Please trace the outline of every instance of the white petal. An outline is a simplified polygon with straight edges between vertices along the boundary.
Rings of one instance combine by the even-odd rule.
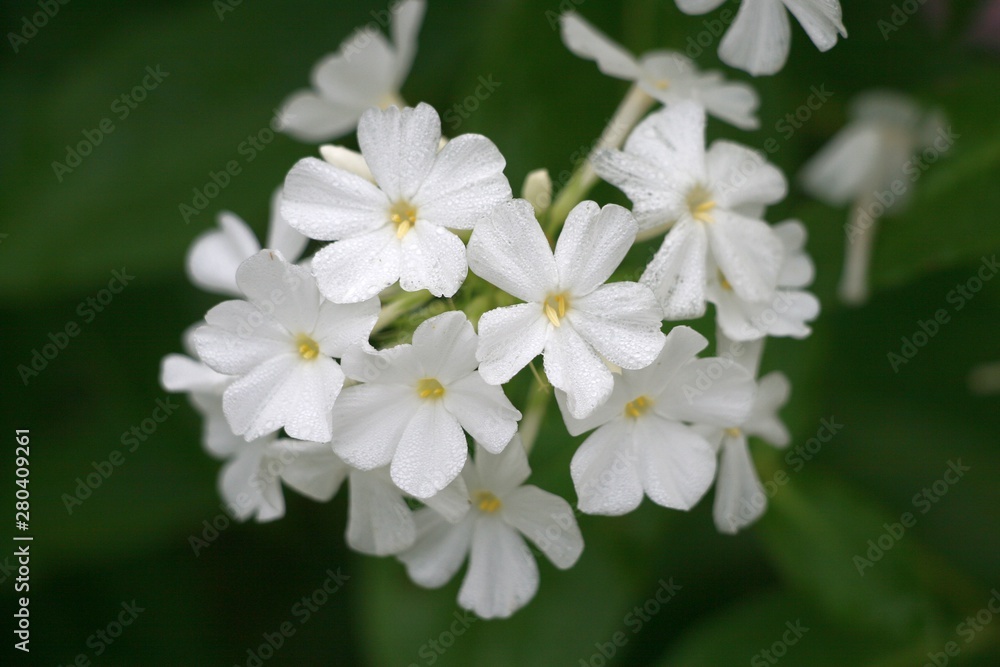
[[[575,564],[583,550],[584,543],[571,506],[562,498],[554,494],[546,492],[532,485],[526,485],[515,490],[503,497],[503,516],[505,521],[514,527],[535,544],[559,569],[566,569]]]
[[[311,74],[312,82],[323,98],[335,103],[360,110],[377,105],[378,101],[393,91],[396,72],[395,54],[384,35],[377,30],[359,29],[343,42],[337,53],[327,55],[316,64]]]
[[[450,311],[425,320],[415,330],[412,337],[414,354],[418,356],[424,374],[439,380],[443,384],[454,382],[474,372],[478,364],[475,356],[478,340],[471,323],[462,311]]]
[[[312,142],[332,139],[346,134],[354,129],[360,117],[362,108],[332,102],[325,99],[311,90],[304,89],[291,94],[283,103],[278,115],[281,131],[290,135],[301,141]]]
[[[553,255],[544,233],[535,217],[531,204],[524,200],[516,199],[496,207],[489,216],[478,222],[469,241],[468,252],[469,267],[479,276],[508,293],[525,301],[541,302],[558,286],[558,273]]]
[[[562,40],[568,49],[579,57],[596,62],[600,70],[607,75],[623,79],[635,81],[639,76],[639,69],[635,57],[621,46],[610,39],[585,20],[576,11],[570,11],[563,14],[560,18]]]
[[[777,283],[779,287],[801,288],[806,287],[812,283],[815,275],[815,269],[812,259],[804,250],[807,237],[807,231],[804,225],[798,220],[787,220],[773,226],[773,230],[784,246],[786,259],[779,274]]]
[[[599,427],[621,416],[627,403],[636,398],[631,393],[623,380],[624,374],[615,376],[615,386],[609,399],[599,406],[587,416],[580,419],[575,418],[569,411],[566,393],[560,390],[555,390],[556,399],[567,430],[571,436],[576,436]]]
[[[281,478],[288,486],[299,493],[319,502],[327,502],[334,496],[348,474],[349,467],[333,453],[329,444],[285,439],[276,441],[271,448],[274,456],[282,463]]]
[[[737,438],[727,437],[723,440],[713,510],[714,521],[718,530],[723,533],[734,534],[740,529],[753,523],[766,509],[767,499],[750,455],[745,437],[741,436]]]
[[[499,496],[503,496],[508,492],[518,488],[530,475],[530,469],[524,448],[519,436],[514,435],[500,452],[494,453],[487,450],[477,441],[474,463],[471,470],[467,467],[465,473],[476,473],[468,476],[470,480],[476,481],[488,490]],[[484,489],[470,488],[472,492]]]
[[[703,226],[690,218],[684,218],[668,232],[660,248],[643,273],[640,282],[651,288],[664,311],[663,315],[666,320],[694,319],[704,314],[705,300],[706,265],[708,246],[707,236]]]
[[[687,326],[681,325],[672,328],[667,335],[661,352],[653,364],[644,369],[622,373],[623,383],[627,384],[632,394],[623,400],[627,403],[642,394],[655,398],[676,384],[677,373],[694,359],[696,355],[707,347],[708,343],[706,338]]]
[[[224,414],[221,394],[213,394],[193,393],[188,396],[193,405],[203,418],[202,433],[202,444],[208,454],[218,459],[228,459],[247,444],[243,438],[233,433]]]
[[[196,330],[192,338],[199,357],[214,370],[229,375],[243,375],[262,362],[275,356],[295,351],[287,334],[272,320],[266,318],[250,303],[243,301],[226,301],[212,308],[206,315],[206,320],[209,324]]]
[[[693,360],[686,364],[675,374],[672,382],[665,389],[653,408],[656,413],[673,420],[726,427],[739,425],[747,418],[753,405],[756,386],[752,376],[741,366],[730,359],[716,357]]]
[[[401,201],[411,201],[430,171],[436,157],[441,134],[440,119],[436,111],[429,105],[422,103],[415,108],[400,109],[394,106],[384,110],[370,109],[363,115],[358,127],[358,142],[367,164],[379,186],[392,202]]]
[[[791,439],[790,433],[778,415],[778,411],[787,403],[791,390],[791,386],[787,377],[776,370],[760,379],[754,408],[749,418],[743,423],[743,429],[746,434],[756,436],[777,447],[784,447],[788,445]]]
[[[446,229],[418,219],[415,226],[404,236],[400,245],[400,286],[407,291],[418,291],[424,289],[439,297],[451,297],[456,293],[466,278],[468,271],[465,246],[457,236]]]
[[[537,565],[525,542],[515,530],[495,516],[477,520],[472,541],[469,567],[460,589],[458,598],[459,604],[484,619],[507,618],[530,601],[537,591],[539,580]]]
[[[281,214],[282,197],[282,188],[278,187],[271,197],[271,211],[267,239],[267,248],[279,251],[289,261],[294,263],[300,258],[309,241],[308,237],[291,227]]]
[[[416,539],[416,526],[413,516],[402,495],[382,469],[369,472],[354,471],[350,473],[349,496],[349,515],[346,537],[348,545],[355,550],[369,555],[382,556],[399,553],[411,547]]]
[[[160,381],[165,390],[172,392],[184,392],[221,393],[224,388],[233,378],[214,371],[205,364],[180,354],[169,354],[162,359],[161,366]]]
[[[298,161],[286,176],[282,192],[281,215],[292,227],[308,237],[319,240],[335,240],[357,236],[389,225],[389,202],[385,194],[374,184],[357,175],[318,159],[309,157]]]
[[[330,411],[343,385],[344,375],[335,361],[322,356],[310,361],[304,361],[296,353],[289,353],[264,362],[228,387],[223,397],[224,410],[233,430],[250,440],[283,428],[293,438],[327,443],[332,437]]]
[[[270,473],[267,467],[266,442],[248,444],[227,463],[220,472],[219,483],[221,495],[236,518],[243,521],[253,516],[261,522],[277,519],[285,514],[285,505],[280,483],[277,476]]]
[[[780,240],[766,223],[722,209],[714,211],[715,222],[707,225],[707,234],[714,259],[735,292],[746,301],[762,301],[772,297],[777,281],[777,277],[784,259],[784,247]]]
[[[746,147],[724,140],[720,140],[713,143],[706,156],[706,161],[711,190],[719,207],[731,209],[747,205],[770,205],[781,201],[787,193],[787,184],[782,172],[769,162],[760,154]]]
[[[716,466],[715,451],[706,440],[686,426],[648,414],[636,421],[632,436],[635,440],[635,447],[639,458],[638,469],[646,495],[654,502],[665,507],[683,510],[691,509],[710,487],[715,476]]]
[[[676,0],[679,9],[684,13],[694,15],[703,14],[711,11],[722,5],[725,0]]]
[[[412,345],[402,344],[384,350],[378,351],[368,345],[356,345],[348,348],[341,360],[341,366],[347,376],[360,382],[396,385],[407,385],[409,391],[414,391],[415,383],[420,379],[426,376],[423,361],[415,352]]]
[[[640,505],[643,495],[643,490],[637,467],[638,459],[622,420],[615,420],[599,428],[587,438],[574,455],[571,464],[571,474],[578,498],[578,508],[587,514],[620,515],[630,512]]]
[[[838,33],[846,37],[847,33],[842,22],[842,12],[839,0],[782,0],[787,7],[797,19],[818,49],[824,52],[829,50],[837,43]]]
[[[469,513],[471,506],[469,491],[463,475],[459,475],[454,481],[439,492],[428,498],[421,499],[425,505],[444,517],[449,523],[458,523]],[[471,461],[467,461],[466,465],[463,469],[463,473],[471,467]]]
[[[395,85],[397,89],[401,86],[410,70],[417,48],[417,37],[426,9],[426,2],[422,0],[406,0],[394,6],[391,27],[391,33],[396,55],[395,72],[396,70]]]
[[[453,577],[464,560],[469,551],[476,522],[476,514],[470,511],[464,519],[457,524],[452,525],[436,512],[428,508],[422,508],[413,514],[417,530],[416,540],[412,547],[398,555],[398,559],[405,564],[409,576],[415,583],[428,588],[436,588],[442,586]]]
[[[322,249],[314,256],[312,265],[320,290],[327,299],[337,303],[352,303],[370,299],[400,278],[402,250],[400,242],[391,226],[385,226],[364,235],[335,242]]]
[[[258,241],[250,228],[240,217],[228,212],[221,212],[218,217],[219,229],[206,232],[199,236],[191,245],[186,260],[186,266],[189,277],[194,284],[208,291],[240,297],[240,292],[236,284],[236,271],[242,261],[257,252],[260,248]]]
[[[569,323],[565,323],[560,327],[551,328],[544,350],[544,371],[553,386],[566,392],[569,411],[574,417],[583,418],[610,397],[614,384],[612,373],[594,350]]]
[[[718,324],[730,339],[740,341],[756,340],[766,336],[804,338],[811,334],[811,329],[806,323],[816,319],[821,308],[818,299],[809,292],[778,289],[770,301],[758,303],[747,303],[731,292],[723,292],[715,295],[713,299],[717,306]]]
[[[412,388],[392,385],[363,384],[349,387],[342,392],[334,406],[332,415],[334,436],[331,444],[335,453],[352,466],[365,471],[388,465],[405,430],[420,405]]]
[[[582,201],[570,211],[558,239],[554,255],[558,271],[560,288],[578,296],[587,295],[608,280],[621,263],[634,241],[638,228],[632,216],[627,209],[611,204],[602,208],[593,201]]]
[[[495,206],[510,199],[512,193],[509,183],[503,172],[506,162],[497,147],[486,137],[476,134],[465,134],[450,140],[437,155],[430,170],[411,202],[417,207],[418,218],[437,225],[457,229],[472,229],[478,220],[490,213]]]
[[[720,44],[719,55],[721,60],[731,66],[748,72],[754,75],[769,75],[778,72],[784,65],[788,56],[790,41],[790,24],[782,0],[743,0],[733,23]]]
[[[516,431],[521,414],[506,397],[501,387],[487,384],[478,373],[472,373],[462,379],[448,385],[443,398],[444,406],[459,422],[464,429],[491,452],[497,453],[505,447]]]
[[[711,72],[693,79],[688,92],[689,97],[703,105],[708,113],[741,129],[753,130],[760,126],[760,122],[756,115],[760,102],[758,95],[750,85],[740,82],[727,82],[717,73]]]
[[[340,357],[353,345],[366,342],[380,312],[380,304],[377,297],[359,303],[337,304],[325,300],[321,303],[318,316],[310,335],[319,345],[320,350],[325,356]]]
[[[326,144],[319,147],[320,153],[324,161],[334,166],[361,177],[374,184],[375,182],[374,177],[371,173],[364,158],[360,153],[344,147],[343,146]]]
[[[625,152],[641,158],[661,169],[668,179],[667,186],[685,192],[695,182],[703,181],[705,174],[705,109],[700,104],[690,101],[680,101],[651,114],[637,125],[626,141]]]
[[[751,377],[756,377],[758,372],[764,348],[765,340],[761,339],[746,342],[729,339],[723,331],[717,331],[716,342],[716,350],[718,355],[727,359],[731,359],[747,370]]]
[[[237,273],[237,283],[244,294],[260,311],[277,320],[292,335],[312,332],[318,316],[321,297],[314,278],[307,269],[289,264],[278,251],[262,250],[242,263]]]
[[[670,179],[659,165],[650,163],[647,159],[617,150],[600,150],[590,159],[595,171],[601,178],[622,190],[633,203],[632,212],[640,228],[644,231],[674,222],[684,212],[684,196],[678,187],[674,187]]]
[[[506,382],[543,351],[549,324],[538,303],[526,303],[491,310],[484,314],[479,320],[479,343],[476,357],[480,362],[479,371],[489,384],[501,384]]]
[[[458,476],[467,458],[467,442],[461,426],[439,401],[429,401],[421,405],[413,415],[404,431],[392,460],[390,471],[393,480],[400,489],[417,498],[427,498],[442,490]]]
[[[665,337],[661,330],[662,322],[662,312],[652,292],[647,286],[630,282],[620,282],[604,285],[585,297],[574,299],[566,319],[587,343],[606,359],[618,366],[628,369],[644,368],[654,361],[662,348]]]
[[[846,206],[872,188],[880,186],[875,182],[879,177],[880,158],[883,146],[879,130],[873,126],[853,124],[843,129],[830,141],[803,167],[800,177],[803,188],[812,195],[833,206]]]

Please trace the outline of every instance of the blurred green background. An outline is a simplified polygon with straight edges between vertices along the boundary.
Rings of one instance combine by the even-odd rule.
[[[195,556],[189,540],[221,513],[215,486],[218,467],[199,447],[200,419],[181,396],[174,413],[130,453],[120,439],[168,396],[158,385],[159,360],[180,348],[180,333],[219,300],[190,287],[183,272],[184,251],[222,208],[239,213],[263,236],[272,189],[311,147],[280,135],[248,161],[237,147],[266,126],[283,97],[306,84],[310,67],[386,2],[242,2],[220,18],[211,0],[126,3],[99,0],[67,4],[15,53],[6,36],[0,78],[0,306],[4,441],[0,496],[13,515],[14,428],[31,429],[32,553],[30,660],[12,649],[13,574],[3,566],[4,664],[71,664],[80,653],[98,665],[248,665],[248,653],[289,620],[297,630],[266,665],[649,665],[678,667],[775,664],[764,655],[797,620],[809,630],[779,658],[782,665],[1000,665],[1000,619],[980,612],[980,631],[961,624],[985,608],[1000,584],[999,396],[972,397],[965,380],[974,365],[1000,359],[1000,281],[991,282],[959,312],[945,298],[975,273],[983,257],[1000,251],[1000,62],[995,54],[969,47],[963,35],[980,2],[955,2],[946,25],[933,30],[921,9],[885,40],[878,24],[894,13],[888,0],[844,0],[848,39],[821,55],[794,24],[791,58],[780,75],[753,81],[762,95],[762,130],[746,134],[711,120],[708,133],[758,147],[774,136],[782,147],[772,158],[791,176],[843,124],[851,95],[873,87],[897,88],[944,110],[960,137],[945,158],[921,175],[911,207],[881,228],[873,265],[874,297],[864,308],[846,309],[835,300],[846,212],[813,202],[797,188],[768,215],[771,222],[798,216],[808,227],[824,311],[809,340],[769,343],[763,369],[781,368],[793,379],[793,398],[783,414],[798,446],[816,434],[824,417],[844,427],[797,471],[777,451],[753,444],[763,480],[785,469],[791,481],[776,491],[765,519],[738,537],[719,535],[711,520],[711,493],[690,513],[671,512],[648,503],[626,518],[579,517],[587,546],[577,566],[563,573],[542,559],[539,596],[509,621],[473,622],[466,633],[450,635],[460,577],[438,592],[410,585],[399,563],[357,556],[344,548],[345,497],[320,506],[288,493],[288,515],[277,523],[228,526]],[[565,51],[549,20],[569,5],[631,49],[682,48],[714,18],[682,16],[671,0],[487,0],[430,0],[414,69],[402,91],[409,102],[428,101],[443,114],[491,75],[501,86],[451,133],[484,132],[501,148],[515,191],[530,170],[545,165],[558,178],[595,138],[628,87]],[[533,482],[573,500],[568,465],[576,445],[552,409],[532,456]],[[894,373],[886,357],[941,307],[953,317],[912,360]],[[188,225],[177,209],[232,159],[243,171]],[[72,320],[82,331],[26,386],[16,370]],[[70,515],[61,498],[116,449],[125,461]],[[51,165],[107,117],[115,127],[80,165],[58,180]],[[854,562],[906,511],[918,521],[861,577]],[[834,96],[786,141],[775,124],[806,101],[813,86],[825,85]],[[351,577],[305,624],[292,607],[322,584],[328,568]],[[123,120],[111,104],[143,79],[147,65],[170,74]],[[972,468],[924,514],[913,501],[957,460]],[[132,600],[145,611],[110,644],[90,638]],[[98,313],[85,305],[123,267],[135,279]],[[4,32],[21,31],[23,17],[40,11],[34,1],[6,1],[0,10]],[[634,607],[646,604],[671,577],[682,590],[636,628]],[[600,202],[627,203],[617,189],[600,184],[591,195]],[[714,42],[697,63],[717,68]],[[637,264],[649,250],[637,247],[630,260]],[[954,641],[958,656],[942,653]]]

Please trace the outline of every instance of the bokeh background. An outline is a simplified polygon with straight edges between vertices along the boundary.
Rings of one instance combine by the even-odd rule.
[[[2,569],[3,664],[72,664],[80,653],[97,665],[253,665],[249,654],[288,620],[297,629],[266,665],[647,665],[679,667],[772,664],[764,654],[797,621],[809,630],[779,658],[783,665],[1000,665],[1000,619],[982,611],[1000,586],[999,396],[971,396],[966,382],[970,368],[1000,358],[1000,281],[990,282],[959,312],[946,296],[1000,248],[1000,62],[996,51],[967,39],[983,2],[942,2],[844,0],[848,39],[821,55],[794,23],[791,58],[780,75],[753,81],[762,95],[762,130],[744,133],[711,120],[708,133],[758,147],[774,136],[782,148],[771,158],[791,176],[844,122],[850,97],[872,87],[896,88],[943,110],[961,138],[915,185],[912,205],[881,228],[873,266],[874,297],[862,308],[843,308],[835,298],[846,212],[811,201],[797,186],[768,218],[800,217],[808,227],[824,310],[811,339],[769,343],[763,369],[783,369],[795,387],[784,416],[801,446],[830,418],[844,427],[797,471],[763,443],[752,445],[764,480],[788,473],[762,522],[737,537],[718,535],[711,518],[711,493],[689,514],[649,504],[624,518],[579,517],[587,547],[577,566],[562,573],[543,560],[539,595],[510,621],[478,622],[450,637],[459,579],[437,592],[410,585],[399,563],[354,555],[344,548],[345,497],[321,506],[288,493],[288,515],[273,524],[229,525],[196,554],[191,544],[221,512],[215,485],[219,466],[199,446],[200,419],[181,396],[169,418],[130,452],[121,437],[169,396],[157,385],[160,358],[180,349],[180,333],[218,300],[190,286],[182,270],[186,247],[224,208],[239,213],[263,236],[271,193],[294,162],[315,149],[280,135],[247,160],[238,147],[267,126],[283,97],[306,84],[311,64],[387,6],[385,2],[227,2],[228,12],[209,0],[131,3],[97,0],[66,4],[15,53],[7,35],[0,51],[0,302],[3,447],[0,482],[6,541],[13,532],[14,428],[31,429],[32,553],[30,659],[12,649],[13,573]],[[715,18],[683,16],[671,0],[430,0],[414,70],[402,90],[407,101],[429,101],[443,113],[474,93],[482,75],[501,85],[450,133],[482,132],[500,146],[515,190],[530,170],[546,165],[558,179],[591,144],[627,89],[563,49],[552,16],[570,5],[630,49],[683,48]],[[567,468],[575,446],[552,409],[532,456],[535,483],[575,500]],[[952,319],[896,373],[886,357],[942,307]],[[232,159],[243,171],[187,224],[178,208]],[[26,386],[17,369],[71,321],[81,332]],[[51,165],[107,117],[115,127],[79,166],[58,178]],[[125,460],[84,502],[68,511],[63,497],[117,449]],[[862,577],[854,562],[906,511],[918,519]],[[339,568],[350,579],[304,623],[293,606]],[[787,139],[777,124],[822,85],[834,95]],[[122,120],[113,101],[140,83],[148,65],[168,76]],[[914,501],[958,460],[971,469],[923,513]],[[145,611],[110,644],[91,638],[133,600]],[[634,613],[670,578],[683,588],[636,629]],[[9,0],[0,9],[3,33],[19,31],[37,2]],[[135,278],[99,312],[85,305],[122,268]],[[591,193],[599,202],[627,203],[616,189],[602,184]],[[717,68],[716,38],[697,63]],[[880,24],[896,12],[901,25],[885,38]],[[980,630],[959,625],[979,612]],[[954,657],[942,653],[950,641],[961,651]]]

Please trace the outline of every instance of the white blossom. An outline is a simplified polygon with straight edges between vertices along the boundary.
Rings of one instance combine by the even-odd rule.
[[[575,454],[570,465],[581,511],[592,514],[620,515],[635,510],[645,495],[660,506],[685,510],[694,506],[711,485],[716,469],[716,457],[713,448],[691,425],[720,425],[744,421],[754,398],[752,377],[741,367],[717,358],[698,359],[696,355],[708,345],[707,339],[688,327],[679,326],[672,329],[659,356],[650,367],[636,371],[624,371],[615,377],[615,387],[610,399],[586,419],[576,419],[567,409],[564,393],[556,393],[568,431],[575,436],[594,429]]]
[[[633,211],[641,231],[640,236],[650,236],[664,229],[669,229],[662,245],[639,280],[652,288],[663,308],[665,320],[692,319],[705,313],[706,287],[711,260],[741,299],[752,302],[766,301],[772,297],[784,258],[783,242],[761,218],[766,206],[782,200],[788,187],[782,173],[759,154],[743,146],[723,140],[715,141],[706,152],[704,145],[705,111],[700,105],[682,101],[648,116],[633,131],[622,150],[599,150],[592,163],[600,176],[623,190],[633,202]]]
[[[344,376],[334,357],[340,357],[351,344],[366,340],[376,321],[380,309],[378,298],[347,306],[323,300],[312,276],[306,269],[289,264],[278,252],[264,250],[241,264],[237,276],[238,285],[248,300],[225,301],[206,313],[206,324],[195,332],[194,341],[199,357],[215,371],[236,377],[223,393],[223,409],[232,430],[249,441],[282,428],[291,436],[302,440],[329,441],[332,435],[330,411],[344,381]]]
[[[430,105],[420,104],[416,108],[369,110],[362,118],[357,132],[362,155],[375,183],[352,171],[311,157],[299,161],[286,177],[282,213],[292,227],[317,240],[334,241],[316,253],[312,265],[324,296],[338,303],[356,302],[370,298],[397,281],[406,291],[428,290],[437,296],[453,296],[467,276],[466,246],[450,229],[472,229],[476,221],[512,194],[503,170],[506,161],[489,138],[473,134],[457,136],[440,148],[441,132],[439,115]]]
[[[491,384],[503,384],[539,354],[544,354],[544,368],[550,382],[567,393],[570,409],[576,417],[588,414],[609,397],[614,383],[606,361],[622,368],[637,369],[652,363],[664,343],[660,313],[650,289],[632,281],[605,284],[633,243],[637,226],[627,210],[613,204],[601,208],[591,200],[580,203],[570,211],[553,253],[528,201],[516,200],[498,207],[476,226],[469,243],[469,266],[478,275],[526,303],[494,309],[484,314],[479,322],[480,343],[477,352],[482,376]]]
[[[634,82],[648,95],[666,105],[682,100],[691,100],[702,104],[710,114],[743,129],[755,129],[760,126],[756,114],[760,101],[753,88],[745,83],[727,82],[720,72],[699,72],[692,60],[677,52],[661,50],[649,52],[638,58],[610,39],[572,10],[561,16],[562,38],[569,50],[580,57],[595,61],[602,72],[610,76]]]
[[[417,537],[412,548],[399,555],[413,581],[427,588],[439,588],[452,578],[468,555],[469,565],[458,596],[458,604],[484,618],[507,618],[530,601],[537,591],[539,580],[537,564],[524,539],[528,539],[560,569],[568,569],[578,560],[583,548],[583,541],[571,507],[564,499],[532,485],[523,484],[531,472],[520,439],[516,437],[499,455],[477,445],[474,461],[465,464],[462,474],[470,505],[465,517],[453,524],[431,507],[416,511]]]
[[[401,489],[419,499],[429,498],[453,481],[459,475],[467,458],[467,444],[463,428],[492,452],[499,452],[510,439],[521,416],[505,396],[501,387],[488,385],[476,371],[477,336],[464,313],[452,311],[430,318],[418,326],[411,342],[381,351],[354,346],[342,359],[344,373],[359,384],[345,388],[333,409],[333,449],[349,464],[364,471],[389,465],[392,480]]]
[[[416,39],[426,7],[425,0],[406,0],[392,5],[391,44],[380,31],[371,26],[367,29],[359,29],[343,42],[337,52],[329,54],[316,63],[311,74],[312,88],[297,91],[286,99],[278,115],[283,131],[303,141],[321,141],[341,136],[353,130],[364,112],[371,107],[383,108],[398,102],[400,89],[410,70],[416,51]]]
[[[781,70],[787,61],[791,39],[791,28],[786,9],[795,16],[817,48],[825,53],[836,44],[839,35],[846,38],[847,32],[842,22],[842,10],[839,0],[742,0],[738,13],[724,36],[719,49],[720,59],[727,64],[757,76],[774,74]],[[726,0],[677,0],[678,7],[686,14],[704,14],[722,5]]]

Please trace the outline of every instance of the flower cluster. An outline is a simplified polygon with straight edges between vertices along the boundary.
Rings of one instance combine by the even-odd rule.
[[[520,198],[514,198],[500,150],[482,134],[442,137],[440,116],[430,104],[402,104],[398,91],[412,63],[424,1],[407,0],[395,6],[391,43],[379,33],[358,33],[315,67],[312,90],[293,94],[283,113],[285,131],[307,140],[324,140],[356,129],[360,153],[330,145],[293,165],[276,196],[265,250],[240,218],[222,212],[218,228],[196,239],[187,259],[189,276],[198,287],[237,298],[216,305],[184,336],[188,356],[173,354],[163,360],[161,379],[167,390],[185,392],[205,419],[204,446],[224,462],[219,489],[238,519],[275,520],[285,514],[283,487],[324,502],[349,481],[348,545],[361,553],[399,558],[416,584],[433,588],[448,582],[469,555],[458,603],[484,618],[506,617],[531,601],[540,577],[530,543],[560,569],[572,567],[584,549],[575,513],[617,515],[633,511],[645,497],[665,508],[690,510],[715,483],[715,521],[720,531],[734,533],[758,517],[745,512],[746,499],[762,495],[747,438],[754,435],[780,448],[791,438],[776,414],[789,397],[789,382],[780,372],[756,379],[765,337],[807,337],[820,304],[807,290],[814,274],[799,221],[766,222],[767,208],[783,199],[788,188],[783,173],[750,148],[724,140],[705,146],[706,113],[743,128],[756,127],[757,95],[750,86],[696,70],[692,62],[667,50],[635,58],[573,12],[563,16],[561,33],[568,48],[612,76],[632,81],[632,90],[588,161],[552,202],[547,171],[532,172]],[[566,500],[530,484],[529,453],[553,396],[569,435],[585,437],[568,470],[577,494],[576,511]],[[839,3],[782,0],[816,39],[839,25]],[[745,0],[732,32],[748,31],[777,9],[779,0]],[[692,328],[672,323],[703,316],[710,302],[715,309],[717,357],[699,357],[710,341]],[[631,209],[584,199],[596,176],[620,188],[632,202]],[[626,262],[634,246],[663,237],[644,271]],[[531,386],[519,409],[509,396],[516,375]],[[684,10],[707,10],[719,2],[678,2]],[[623,266],[639,280],[611,280]],[[304,258],[310,240],[323,243]]]

